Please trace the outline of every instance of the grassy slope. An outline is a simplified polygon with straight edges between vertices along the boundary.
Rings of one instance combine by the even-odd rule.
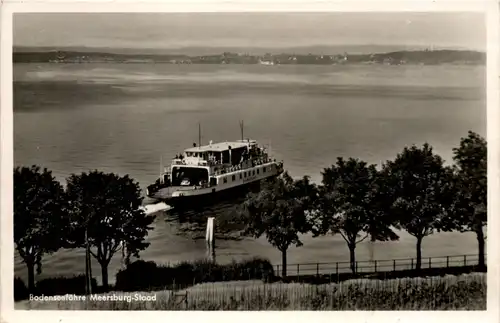
[[[157,295],[157,301],[107,302],[58,302],[32,302],[26,301],[16,304],[16,309],[71,309],[126,310],[288,310],[460,310],[486,310],[486,274],[466,274],[468,275],[421,278],[408,278],[389,280],[358,280],[348,281],[338,284],[316,285],[275,283],[265,284],[259,281],[212,283],[200,284],[179,292],[164,291],[153,293],[139,293],[143,295]],[[133,295],[136,293],[120,293],[120,295]]]

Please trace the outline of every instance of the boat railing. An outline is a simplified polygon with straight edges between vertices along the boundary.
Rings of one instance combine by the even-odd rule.
[[[196,161],[192,161],[192,159],[189,163],[184,159],[173,159],[172,161],[172,165],[188,165],[207,166],[222,165],[222,162],[220,161],[202,160]]]
[[[195,190],[200,189],[208,188],[212,186],[207,182],[208,183],[203,183],[199,185],[196,185],[194,186]]]
[[[238,171],[248,169],[250,169],[256,166],[276,162],[275,158],[274,160],[270,158],[257,158],[255,159],[248,160],[253,162],[246,166],[242,164],[240,164],[232,166],[226,166],[221,169],[216,171],[215,174],[216,175],[229,174]]]
[[[217,175],[224,174],[230,172],[251,168],[257,165],[261,165],[267,163],[276,162],[275,158],[274,161],[269,155],[266,154],[259,156],[246,160],[252,163],[248,166],[241,163],[238,165],[231,166],[222,164],[222,161],[210,160],[200,160],[197,162],[190,161],[188,164],[185,159],[177,158],[172,159],[172,165],[186,165],[209,166],[219,166],[222,168],[214,173]],[[165,172],[166,174],[171,173],[169,172]]]
[[[199,164],[203,164],[203,166],[209,166],[222,165],[222,161],[218,160],[220,161],[214,160],[203,160],[199,162]]]
[[[172,165],[185,165],[186,163],[184,159],[173,159],[172,161]]]

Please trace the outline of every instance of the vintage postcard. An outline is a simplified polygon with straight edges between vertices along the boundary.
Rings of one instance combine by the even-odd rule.
[[[188,319],[242,318],[248,310],[298,320],[422,321],[447,319],[492,321],[498,314],[498,154],[499,29],[497,1],[461,1],[271,2],[218,2],[30,3],[6,2],[2,8],[2,165],[1,181],[2,215],[2,321],[23,319],[71,320],[89,315],[105,320]],[[198,311],[217,311],[217,316],[204,315]]]

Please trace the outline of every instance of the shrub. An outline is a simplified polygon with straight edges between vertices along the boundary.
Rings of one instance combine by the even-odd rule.
[[[249,279],[261,279],[266,282],[273,281],[274,279],[274,268],[272,264],[268,260],[256,257],[251,259],[250,259],[243,262],[242,265],[247,271]]]
[[[129,264],[125,270],[120,270],[116,275],[116,280],[115,289],[125,291],[144,290],[148,288],[153,285],[153,282],[158,280],[158,268],[155,262],[149,261],[138,260]]]
[[[266,259],[258,258],[254,258],[238,262],[234,261],[230,264],[222,265],[206,260],[200,260],[193,262],[182,262],[172,266],[158,265],[153,262],[148,262],[140,260],[133,262],[126,268],[119,271],[116,276],[116,280],[115,289],[123,291],[158,290],[159,289],[177,289],[187,287],[199,283],[238,280],[251,280],[260,279],[266,282],[273,281],[275,277],[272,264]]]
[[[54,295],[63,295],[67,294],[84,295],[86,292],[86,279],[85,275],[77,275],[79,276],[67,277],[56,277],[44,279],[37,282],[36,286],[36,290],[37,294],[42,294],[47,296]],[[97,290],[97,284],[96,280],[92,277],[92,290]]]
[[[17,301],[24,300],[28,298],[29,296],[28,288],[27,287],[22,279],[18,277],[15,277],[14,280],[14,286],[13,284],[14,290],[14,300]]]

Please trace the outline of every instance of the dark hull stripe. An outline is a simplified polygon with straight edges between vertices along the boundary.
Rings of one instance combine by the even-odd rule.
[[[216,204],[224,201],[235,200],[244,196],[251,191],[257,191],[260,189],[262,181],[266,181],[272,177],[259,181],[253,182],[228,189],[200,195],[190,196],[183,196],[157,200],[162,201],[176,209],[191,209],[203,206]]]

